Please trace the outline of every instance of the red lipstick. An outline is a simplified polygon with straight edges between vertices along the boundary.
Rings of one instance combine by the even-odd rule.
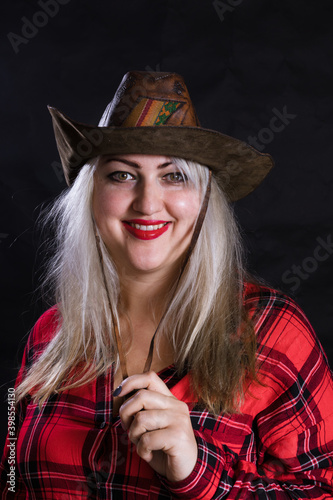
[[[147,240],[156,239],[168,230],[169,225],[169,221],[154,220],[134,219],[132,220],[124,221],[122,222],[125,229],[133,236],[139,239],[143,240]]]

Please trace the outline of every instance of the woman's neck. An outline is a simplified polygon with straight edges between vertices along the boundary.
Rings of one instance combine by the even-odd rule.
[[[166,276],[147,273],[144,274],[122,277],[121,282],[121,300],[122,308],[130,318],[152,318],[152,314],[158,319],[163,313],[166,306],[167,300],[170,290],[175,282],[177,276],[173,275],[171,280],[170,275]]]
[[[145,273],[144,275],[129,276],[121,280],[121,292],[120,327],[122,338],[124,348],[126,352],[126,359],[127,371],[129,375],[142,372],[146,364],[152,338],[168,303],[169,292],[175,280],[170,281],[170,275],[167,280],[161,276],[157,279],[150,274]],[[150,368],[157,372],[174,362],[174,354],[172,346],[168,337],[161,336],[158,341],[159,349],[154,351],[153,357]],[[119,379],[120,374],[116,375]]]

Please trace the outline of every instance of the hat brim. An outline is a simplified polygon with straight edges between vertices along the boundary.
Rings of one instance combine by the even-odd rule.
[[[52,117],[57,145],[67,184],[71,186],[83,165],[90,159],[99,155],[138,154],[163,155],[173,157],[178,157],[201,163],[211,169],[216,180],[231,202],[241,199],[254,190],[262,181],[274,165],[272,157],[267,154],[263,154],[244,142],[216,131],[198,127],[168,126],[114,127],[96,127],[80,123],[72,120],[54,108],[48,107]]]

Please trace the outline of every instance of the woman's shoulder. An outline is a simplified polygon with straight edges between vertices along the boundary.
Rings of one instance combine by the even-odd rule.
[[[45,311],[39,318],[35,324],[31,332],[29,337],[29,341],[30,345],[36,347],[37,345],[41,347],[50,342],[54,336],[57,330],[59,324],[60,318],[60,314],[57,306],[53,306]]]
[[[265,285],[247,282],[244,287],[244,306],[251,320],[259,342],[268,346],[277,346],[285,352],[286,349],[295,351],[299,349],[304,352],[314,349],[322,352],[322,348],[318,339],[308,319],[302,309],[291,297],[280,291]]]
[[[295,315],[303,320],[306,320],[306,316],[295,300],[283,292],[263,284],[252,282],[244,282],[243,301],[244,306],[251,316],[259,315],[274,316],[285,316],[293,317]]]

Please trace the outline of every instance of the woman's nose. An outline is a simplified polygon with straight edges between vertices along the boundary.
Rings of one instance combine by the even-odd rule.
[[[133,204],[134,210],[142,214],[151,215],[158,212],[162,209],[163,203],[160,188],[153,182],[144,182],[138,186],[135,198]]]

